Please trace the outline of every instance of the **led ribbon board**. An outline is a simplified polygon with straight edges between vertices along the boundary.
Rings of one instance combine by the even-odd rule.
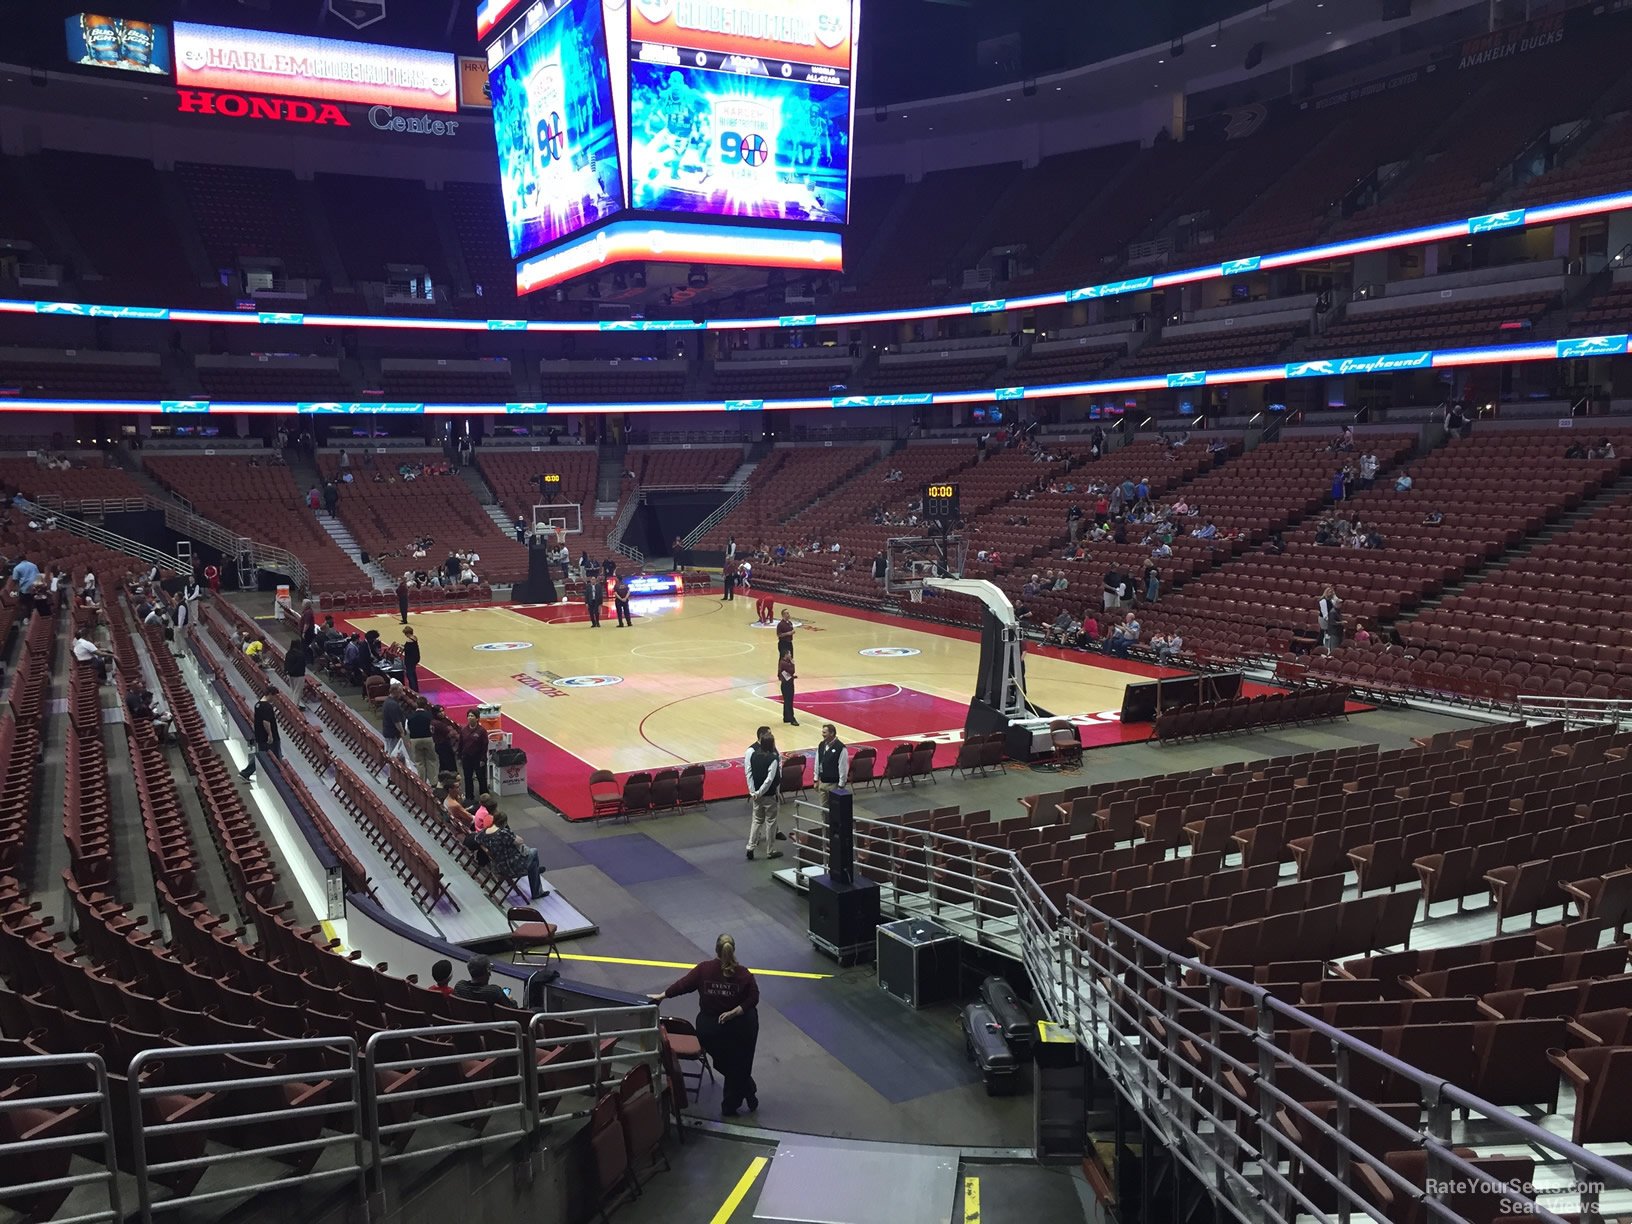
[[[148,401],[59,400],[32,398],[0,398],[0,413],[30,411],[132,414],[210,413],[371,415],[440,413],[494,415],[720,412],[866,408],[911,405],[967,404],[1138,392],[1175,387],[1258,384],[1286,380],[1626,355],[1630,349],[1628,334],[1563,339],[1530,344],[1385,354],[1371,354],[1223,370],[1187,371],[1127,378],[1025,387],[977,388],[963,391],[902,393],[777,400],[747,399],[719,401],[568,403],[534,402],[491,403],[339,402],[221,402],[206,400]]]
[[[236,311],[11,299],[0,299],[0,313],[131,319],[191,323],[328,327],[437,332],[475,331],[549,333],[646,332],[809,328],[990,314],[1121,296],[1179,284],[1221,279],[1256,271],[1505,229],[1516,229],[1632,209],[1632,191],[1494,214],[1318,246],[1200,266],[1185,270],[1024,297],[885,311],[773,316],[747,318],[574,321],[456,318],[442,319],[281,311]]]

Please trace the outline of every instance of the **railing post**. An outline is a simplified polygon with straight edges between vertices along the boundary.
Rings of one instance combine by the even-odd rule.
[[[152,1224],[152,1193],[148,1174],[144,1127],[143,1099],[141,1093],[141,1074],[149,1052],[143,1051],[137,1054],[128,1067],[126,1087],[129,1096],[128,1105],[131,1130],[133,1174],[136,1183],[139,1215],[144,1224]]]
[[[1335,1046],[1335,1066],[1333,1078],[1338,1087],[1335,1117],[1335,1129],[1342,1135],[1350,1135],[1351,1116],[1350,1101],[1351,1053],[1347,1046],[1340,1043]],[[1338,1184],[1346,1190],[1351,1186],[1351,1161],[1340,1150],[1336,1169]],[[1339,1194],[1338,1218],[1339,1224],[1348,1224],[1351,1214],[1350,1200],[1346,1194]],[[1432,1185],[1433,1159],[1430,1151],[1428,1184]]]

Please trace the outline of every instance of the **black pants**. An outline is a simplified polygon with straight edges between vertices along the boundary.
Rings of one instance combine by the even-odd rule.
[[[632,618],[628,600],[619,598],[614,600],[617,617],[618,627],[632,626]]]
[[[419,690],[419,682],[417,674],[417,664],[405,664],[404,668],[406,686],[411,690],[417,693]]]
[[[599,627],[601,616],[601,603],[597,602],[587,602],[586,606],[588,613],[590,623],[592,627]]]
[[[790,681],[782,681],[781,686],[783,709],[783,723],[791,724],[796,721],[794,709],[794,683]]]
[[[444,772],[458,773],[460,768],[456,752],[451,744],[439,742],[436,746],[439,773]]]
[[[464,782],[464,795],[467,801],[471,802],[486,789],[486,763],[484,758],[473,762],[463,762]]]
[[[698,1036],[705,1051],[723,1078],[722,1112],[733,1113],[747,1100],[757,1098],[757,1087],[752,1074],[759,1027],[756,1011],[749,1011],[732,1020],[721,1024],[716,1018],[700,1014],[697,1023]]]
[[[723,597],[723,601],[734,601],[734,594],[737,581],[735,575],[726,575],[723,586],[724,592]]]
[[[399,598],[399,610],[401,623],[405,625],[408,623],[409,605],[407,598]]]

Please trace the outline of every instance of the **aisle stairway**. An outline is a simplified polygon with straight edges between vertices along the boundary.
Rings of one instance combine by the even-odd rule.
[[[369,575],[376,590],[388,590],[394,587],[395,581],[380,564],[371,560],[365,561],[362,552],[349,530],[339,518],[320,510],[315,513],[316,521],[346,555]]]

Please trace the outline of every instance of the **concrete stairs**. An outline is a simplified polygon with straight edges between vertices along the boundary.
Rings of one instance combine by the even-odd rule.
[[[741,463],[733,473],[724,481],[723,488],[731,492],[735,492],[745,486],[758,465],[757,461],[750,460]]]
[[[364,562],[362,551],[349,531],[339,518],[319,509],[315,516],[319,524],[342,551],[370,577],[376,590],[389,590],[395,586],[395,581],[380,564],[374,561]]]
[[[473,462],[470,466],[457,465],[454,469],[462,480],[471,490],[479,504],[488,507],[497,505],[498,499]]]
[[[483,503],[483,510],[494,524],[509,537],[513,534],[513,521],[508,513],[503,510],[496,502]]]

